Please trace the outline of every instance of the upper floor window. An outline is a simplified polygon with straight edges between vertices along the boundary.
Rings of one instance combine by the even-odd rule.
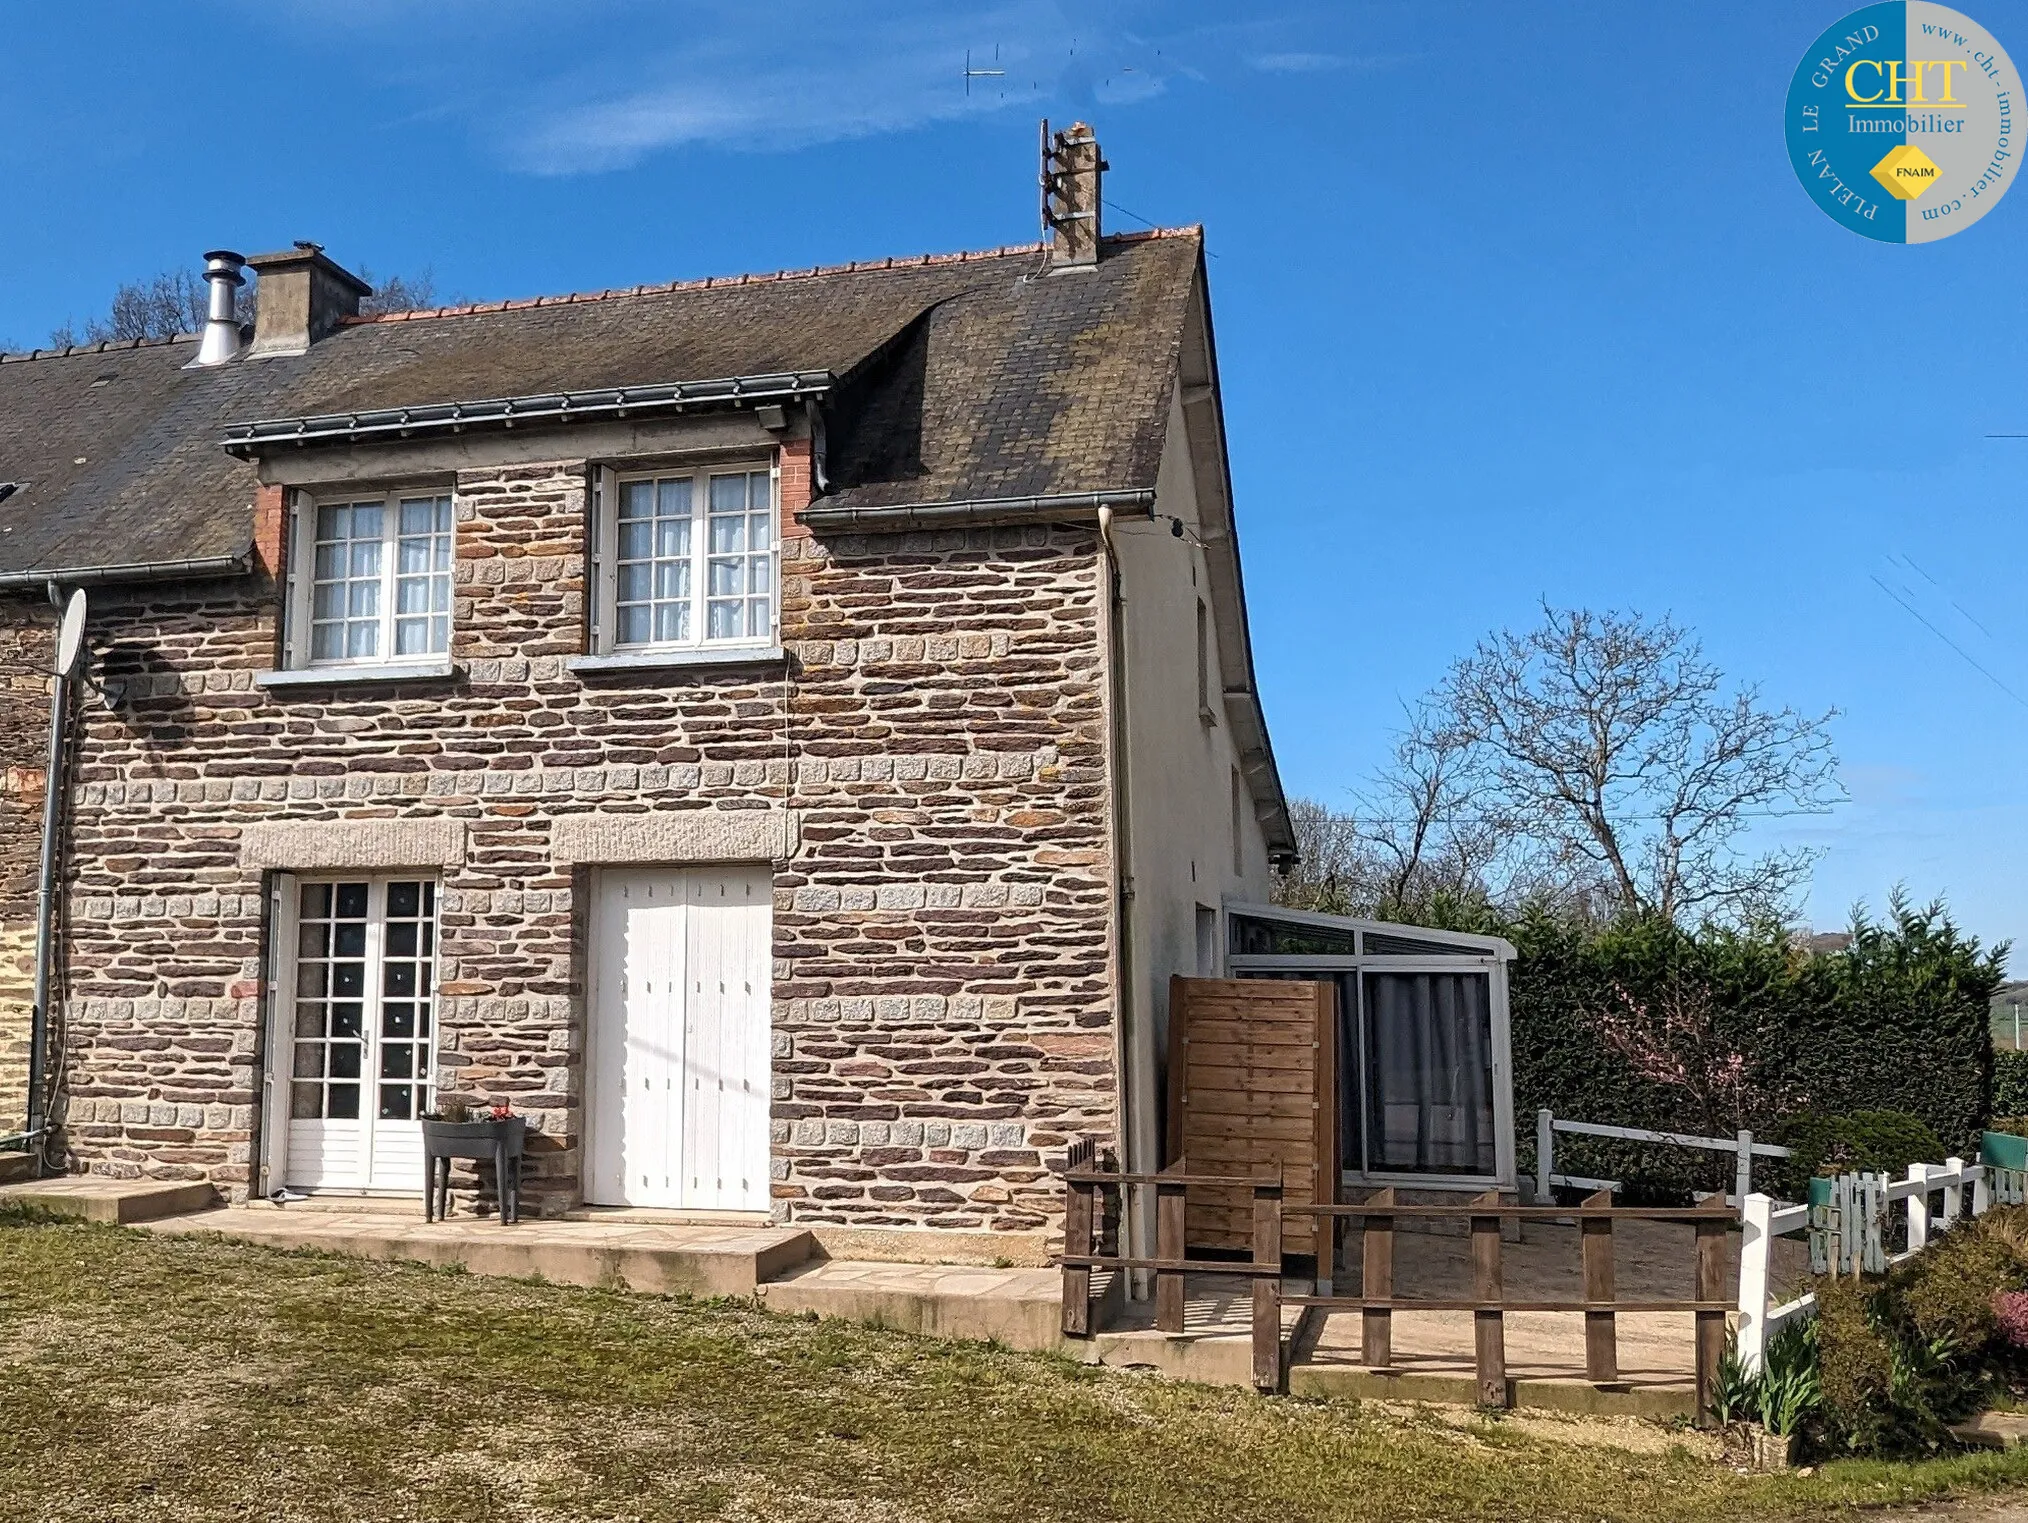
[[[411,661],[448,655],[450,644],[453,520],[450,495],[418,492],[308,502],[297,521],[300,529],[296,603],[290,665],[316,667]]]
[[[770,469],[700,469],[635,475],[603,473],[596,550],[599,567],[598,647],[607,652],[741,645],[771,645],[776,638],[777,580],[774,476]]]

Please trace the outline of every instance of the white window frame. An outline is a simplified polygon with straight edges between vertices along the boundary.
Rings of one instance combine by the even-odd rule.
[[[268,974],[268,1028],[262,1078],[262,1134],[259,1147],[260,1187],[265,1197],[285,1188],[291,1176],[290,1131],[293,1123],[301,891],[310,886],[366,883],[368,891],[361,1020],[361,1051],[358,1116],[351,1118],[317,1118],[350,1122],[360,1128],[359,1155],[370,1175],[377,1128],[414,1126],[434,1106],[441,1090],[443,945],[442,934],[444,883],[437,871],[276,873],[271,881]],[[380,1083],[405,1081],[380,1077],[376,1061],[385,1038],[380,1034],[384,1012],[388,889],[395,882],[426,882],[434,887],[430,943],[430,990],[410,997],[415,1005],[428,1007],[429,1031],[421,1058],[407,1082],[414,1088],[410,1119],[384,1121],[378,1116]],[[322,1186],[340,1193],[413,1196],[407,1187],[359,1183]],[[419,1039],[393,1039],[416,1047]]]
[[[454,488],[448,483],[425,483],[386,488],[367,487],[356,490],[297,491],[290,523],[288,621],[283,664],[289,670],[334,673],[448,665],[455,636],[455,566],[457,526]],[[317,658],[313,656],[315,572],[318,510],[320,506],[349,506],[377,503],[383,508],[378,655]],[[400,507],[404,501],[447,500],[451,503],[451,609],[446,612],[447,636],[445,650],[394,654],[399,573]]]
[[[680,462],[626,469],[599,467],[595,474],[590,542],[594,596],[590,626],[590,650],[595,657],[621,658],[732,652],[767,653],[779,648],[781,609],[780,463],[777,456],[761,458],[725,459],[694,463]],[[692,482],[689,551],[689,635],[686,639],[619,642],[619,528],[621,495],[626,483],[687,478]],[[768,626],[764,634],[715,639],[708,638],[710,481],[713,476],[765,474],[769,479]]]

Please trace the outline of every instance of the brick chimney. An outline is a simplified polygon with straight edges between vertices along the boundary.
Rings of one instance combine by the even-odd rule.
[[[1081,122],[1073,123],[1067,130],[1050,135],[1044,122],[1044,217],[1052,233],[1048,264],[1052,274],[1095,267],[1099,258],[1101,193],[1101,174],[1107,169],[1091,126]]]
[[[246,263],[257,274],[255,332],[249,358],[299,354],[336,329],[341,318],[357,315],[361,298],[371,294],[371,286],[325,256],[318,244],[298,241],[290,250],[253,256]]]

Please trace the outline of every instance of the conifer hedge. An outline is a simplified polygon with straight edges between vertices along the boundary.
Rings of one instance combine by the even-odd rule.
[[[1578,1120],[1721,1136],[1747,1126],[1766,1139],[1805,1113],[1837,1117],[1860,1111],[1903,1111],[1925,1122],[1948,1151],[1975,1158],[1979,1132],[1993,1112],[1994,1058],[1988,1033],[1988,999],[2002,979],[2006,947],[1987,949],[1957,929],[1940,903],[1914,909],[1896,898],[1883,920],[1856,919],[1847,949],[1811,954],[1781,927],[1688,929],[1663,921],[1633,918],[1599,926],[1548,913],[1445,915],[1454,927],[1502,934],[1517,947],[1510,981],[1517,1129],[1524,1175],[1533,1169],[1535,1111]],[[1557,1172],[1625,1179],[1633,1199],[1671,1197],[1686,1189],[1730,1185],[1733,1158],[1557,1135]],[[1668,1061],[1615,1046],[1610,1033],[1660,1029],[1685,1008],[1706,1018],[1659,1047],[1686,1059],[1672,1075]]]

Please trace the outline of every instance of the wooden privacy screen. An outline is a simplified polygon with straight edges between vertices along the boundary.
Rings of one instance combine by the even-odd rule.
[[[1338,1177],[1336,1016],[1334,985],[1325,982],[1178,978],[1170,981],[1167,1161],[1185,1160],[1189,1174],[1254,1177],[1280,1169],[1287,1201],[1334,1204]],[[1254,1232],[1251,1190],[1240,1186],[1191,1187],[1187,1194],[1186,1241],[1193,1248],[1251,1250]],[[1285,1252],[1315,1254],[1318,1220],[1294,1215],[1286,1221]]]

